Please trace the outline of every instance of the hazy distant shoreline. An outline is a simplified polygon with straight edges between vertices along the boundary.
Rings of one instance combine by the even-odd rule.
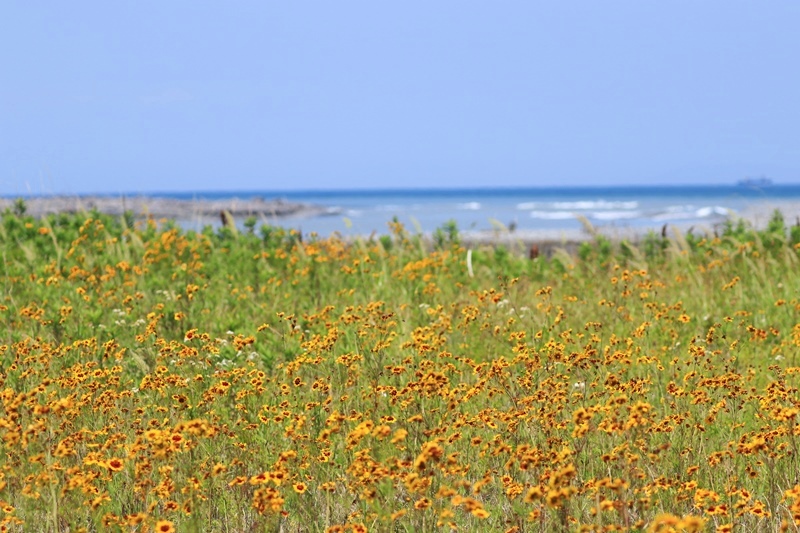
[[[94,210],[104,214],[120,216],[129,211],[138,217],[148,217],[178,220],[213,219],[219,220],[223,212],[235,218],[254,216],[260,218],[279,218],[291,216],[317,216],[331,214],[330,209],[322,206],[298,202],[291,202],[280,198],[269,200],[260,197],[216,199],[211,200],[199,199],[180,199],[157,196],[110,196],[89,195],[85,196],[55,196],[25,197],[26,214],[38,217],[50,214],[87,212]],[[8,208],[13,209],[17,199],[9,198],[0,198],[0,212]]]
[[[175,220],[182,224],[187,222],[220,225],[223,212],[230,215],[239,226],[249,217],[256,217],[259,224],[306,221],[325,215],[343,215],[340,209],[315,203],[279,199],[267,199],[258,196],[203,199],[191,199],[162,196],[106,196],[102,195],[68,196],[46,196],[24,197],[26,213],[38,218],[50,214],[96,211],[113,216],[122,216],[127,210],[137,217]],[[515,230],[503,229],[473,231],[459,226],[460,237],[465,244],[472,246],[498,244],[529,247],[535,245],[544,250],[556,247],[571,248],[584,241],[591,240],[595,233],[584,228],[519,228]],[[595,225],[594,232],[617,241],[625,239],[636,242],[652,230],[673,238],[676,232],[684,233],[690,229],[697,234],[713,234],[726,219],[722,218],[707,224],[694,224],[677,221],[650,227],[631,227],[615,225]],[[743,219],[757,229],[765,228],[776,209],[782,211],[787,225],[800,224],[800,199],[767,198],[750,202],[737,213],[731,212],[727,219],[732,220]],[[0,198],[0,211],[14,210],[16,198]]]

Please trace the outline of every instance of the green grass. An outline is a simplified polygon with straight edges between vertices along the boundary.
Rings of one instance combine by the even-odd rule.
[[[385,531],[480,530],[491,531],[656,530],[660,527],[778,531],[782,523],[794,532],[800,507],[797,455],[800,284],[797,227],[786,228],[779,213],[764,232],[730,223],[715,237],[650,235],[638,245],[596,239],[577,253],[530,260],[496,246],[471,250],[471,271],[455,225],[444,226],[430,242],[392,222],[385,236],[351,241],[303,236],[270,226],[185,232],[170,223],[135,223],[94,213],[34,220],[19,209],[4,214],[0,226],[0,402],[0,507],[0,523],[10,530],[77,530],[282,531],[370,530]]]

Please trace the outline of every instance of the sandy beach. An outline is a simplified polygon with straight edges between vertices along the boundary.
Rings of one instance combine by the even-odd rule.
[[[713,224],[696,225],[684,223],[670,223],[659,227],[647,228],[640,228],[616,226],[606,226],[586,227],[582,229],[553,229],[505,231],[501,230],[491,231],[461,232],[462,243],[471,247],[501,244],[526,253],[532,250],[539,254],[548,256],[558,249],[574,252],[582,242],[589,241],[600,235],[617,242],[625,240],[635,244],[652,231],[670,238],[685,234],[690,231],[697,235],[713,235],[721,231],[724,220]],[[729,220],[736,222],[741,219],[754,228],[760,230],[766,228],[776,209],[782,212],[787,226],[800,225],[800,202],[793,200],[771,200],[751,204],[744,211],[730,215]]]
[[[787,226],[800,225],[800,202],[796,200],[783,200],[771,199],[768,201],[763,201],[755,202],[751,204],[739,214],[739,217],[744,219],[757,229],[762,229],[766,227],[776,209],[780,211],[783,215]]]

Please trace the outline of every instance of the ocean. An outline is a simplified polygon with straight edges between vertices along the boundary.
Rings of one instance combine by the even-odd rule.
[[[281,198],[286,200],[323,206],[326,214],[320,216],[264,219],[259,222],[298,229],[305,234],[314,232],[321,236],[328,236],[335,232],[345,235],[383,234],[388,232],[388,223],[395,217],[413,232],[431,232],[451,221],[463,232],[491,231],[509,227],[519,230],[576,230],[583,226],[582,218],[599,228],[660,230],[665,224],[688,228],[707,228],[723,222],[728,216],[741,214],[754,205],[800,200],[800,184],[776,185],[761,186],[734,185],[730,186],[644,186],[452,189],[284,191],[241,191],[158,194],[181,199],[212,199],[261,197],[267,199]]]

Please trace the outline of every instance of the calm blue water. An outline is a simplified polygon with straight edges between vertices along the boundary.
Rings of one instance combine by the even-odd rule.
[[[691,186],[535,188],[338,191],[301,191],[291,192],[241,191],[170,194],[169,197],[215,199],[232,197],[245,198],[258,196],[269,199],[276,198],[325,206],[330,214],[323,216],[289,218],[263,221],[325,236],[337,231],[343,235],[387,233],[389,221],[396,216],[411,231],[430,232],[453,219],[461,231],[495,230],[498,223],[507,226],[513,223],[518,230],[561,229],[581,229],[581,223],[576,216],[586,217],[595,227],[638,228],[661,228],[664,224],[708,226],[721,222],[731,213],[739,213],[753,203],[789,200],[800,200],[800,184],[759,187],[731,186]]]

